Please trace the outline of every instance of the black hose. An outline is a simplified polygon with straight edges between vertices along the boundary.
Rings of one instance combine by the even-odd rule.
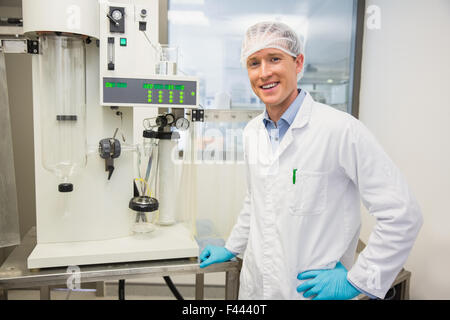
[[[396,290],[395,286],[391,288],[386,295],[387,296],[383,299],[386,300],[393,300],[395,298],[396,294]],[[387,295],[390,294],[389,296]]]
[[[167,285],[177,300],[184,300],[184,299],[175,286],[172,281],[170,277],[169,276],[165,276],[163,277]]]

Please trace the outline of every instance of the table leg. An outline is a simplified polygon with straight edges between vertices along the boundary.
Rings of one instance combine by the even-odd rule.
[[[40,300],[50,300],[50,287],[48,286],[41,286],[40,289]]]
[[[198,273],[197,275],[196,273],[195,290],[195,299],[198,300],[203,300],[204,298],[204,274],[202,273]]]
[[[96,296],[99,297],[104,297],[105,295],[106,290],[105,287],[105,282],[103,281],[99,281],[101,282],[96,282]]]
[[[0,300],[8,300],[8,289],[1,289],[0,292]]]
[[[239,286],[239,277],[240,273],[237,271],[227,271],[226,273],[225,294],[225,299],[228,300],[237,300],[238,298]]]
[[[410,298],[409,291],[410,293],[410,278],[407,278],[402,285],[403,292],[402,297],[403,300],[409,300]]]
[[[118,289],[118,299],[121,300],[125,300],[125,280],[119,280]]]

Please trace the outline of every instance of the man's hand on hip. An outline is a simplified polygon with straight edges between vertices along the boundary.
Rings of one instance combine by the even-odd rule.
[[[303,296],[307,298],[314,296],[311,300],[345,300],[354,298],[360,293],[347,279],[347,270],[339,261],[334,269],[305,271],[297,275],[297,279],[300,280],[312,279],[307,281],[306,281],[296,288],[299,293],[304,291]]]

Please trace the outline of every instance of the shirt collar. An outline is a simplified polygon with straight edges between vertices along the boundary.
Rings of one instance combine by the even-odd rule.
[[[298,90],[298,94],[295,100],[294,101],[283,114],[280,119],[281,120],[282,119],[287,122],[290,126],[294,120],[301,106],[306,95],[306,91],[299,89]],[[265,127],[270,122],[274,122],[268,117],[267,108],[264,113],[264,117],[263,120]]]

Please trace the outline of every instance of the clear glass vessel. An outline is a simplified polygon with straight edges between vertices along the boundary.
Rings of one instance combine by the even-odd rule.
[[[86,81],[85,44],[83,38],[76,36],[63,36],[50,34],[41,36],[41,54],[39,54],[39,68],[40,80],[38,85],[40,101],[40,117],[42,148],[42,163],[44,168],[55,174],[60,180],[59,191],[67,192],[72,190],[70,180],[72,176],[77,174],[86,166],[87,158],[86,129]]]

